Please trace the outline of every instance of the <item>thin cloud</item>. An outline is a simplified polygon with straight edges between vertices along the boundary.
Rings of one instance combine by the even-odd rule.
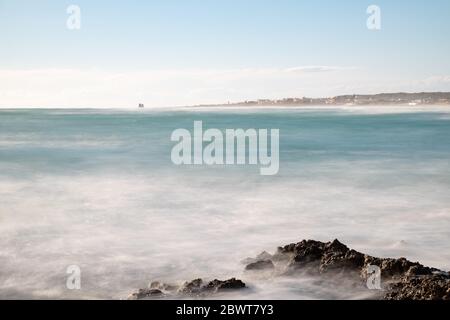
[[[286,69],[287,72],[311,73],[328,72],[332,71],[353,70],[356,68],[354,67],[350,67],[330,66],[298,66],[300,67],[295,67]]]
[[[187,69],[120,71],[93,69],[56,69],[0,70],[0,107],[134,107],[139,103],[154,107],[216,103],[260,99],[274,99],[307,96],[315,97],[332,96],[349,93],[373,93],[391,91],[449,91],[450,76],[437,76],[426,79],[388,79],[382,74],[374,74],[355,67],[331,66],[301,66],[289,68],[247,68],[225,69]]]

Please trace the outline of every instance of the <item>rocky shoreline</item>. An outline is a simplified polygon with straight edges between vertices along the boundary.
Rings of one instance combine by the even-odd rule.
[[[245,272],[260,274],[270,272],[271,276],[313,277],[347,287],[351,287],[374,292],[373,298],[387,300],[450,300],[450,273],[433,268],[424,266],[417,262],[411,262],[404,258],[395,259],[387,258],[378,258],[352,250],[337,240],[327,243],[311,240],[303,240],[303,241],[279,247],[274,254],[264,252],[254,258],[248,258],[242,261],[245,265]],[[131,294],[128,298],[133,300],[163,298],[204,298],[211,297],[218,292],[226,292],[246,289],[252,285],[235,278],[222,281],[216,279],[208,282],[198,279],[186,282],[181,285],[167,284],[155,281],[146,288]]]
[[[379,106],[383,105],[394,106],[438,105],[442,105],[446,106],[450,105],[450,92],[430,92],[410,93],[398,92],[396,93],[364,94],[359,94],[343,95],[331,97],[313,98],[304,97],[300,98],[287,98],[274,100],[266,99],[250,100],[233,103],[206,105],[198,105],[193,107],[213,107],[217,106],[244,107],[273,106],[271,107],[282,106],[346,106]]]

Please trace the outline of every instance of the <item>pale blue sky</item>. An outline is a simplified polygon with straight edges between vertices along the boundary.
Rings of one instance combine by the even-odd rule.
[[[85,106],[121,106],[134,105],[137,99],[156,106],[214,102],[245,99],[293,96],[324,96],[357,92],[370,92],[400,90],[450,90],[450,0],[388,0],[376,1],[354,0],[278,0],[198,0],[122,1],[0,0],[0,85],[0,106]],[[67,8],[71,3],[81,7],[81,31],[71,31],[66,28]],[[367,6],[375,4],[381,8],[381,31],[371,31],[366,28]],[[310,66],[326,66],[322,72],[311,72]],[[295,76],[285,70],[299,68]],[[137,83],[130,83],[130,79],[136,79]]]

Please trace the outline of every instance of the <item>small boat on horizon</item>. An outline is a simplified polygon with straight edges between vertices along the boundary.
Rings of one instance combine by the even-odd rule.
[[[143,103],[139,103],[138,107],[140,108],[144,108],[144,104]]]

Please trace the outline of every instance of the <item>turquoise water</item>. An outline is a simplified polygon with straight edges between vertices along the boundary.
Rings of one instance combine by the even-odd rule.
[[[450,268],[450,111],[444,108],[431,111],[377,108],[366,109],[170,109],[165,111],[151,110],[70,110],[58,109],[0,110],[0,297],[122,298],[135,289],[146,286],[150,280],[182,281],[200,276],[210,277],[242,276],[240,260],[264,250],[270,251],[282,244],[309,238],[326,241],[337,238],[358,250],[381,256],[402,256],[444,269]],[[178,128],[192,129],[194,120],[202,120],[205,128],[231,129],[238,128],[280,128],[280,170],[277,176],[260,176],[258,166],[174,166],[170,160],[172,131]],[[307,283],[269,285],[250,279],[254,289],[250,294],[255,298],[306,298],[339,297],[339,293],[319,293]],[[70,291],[65,288],[66,266],[79,265],[82,271],[82,291]]]

